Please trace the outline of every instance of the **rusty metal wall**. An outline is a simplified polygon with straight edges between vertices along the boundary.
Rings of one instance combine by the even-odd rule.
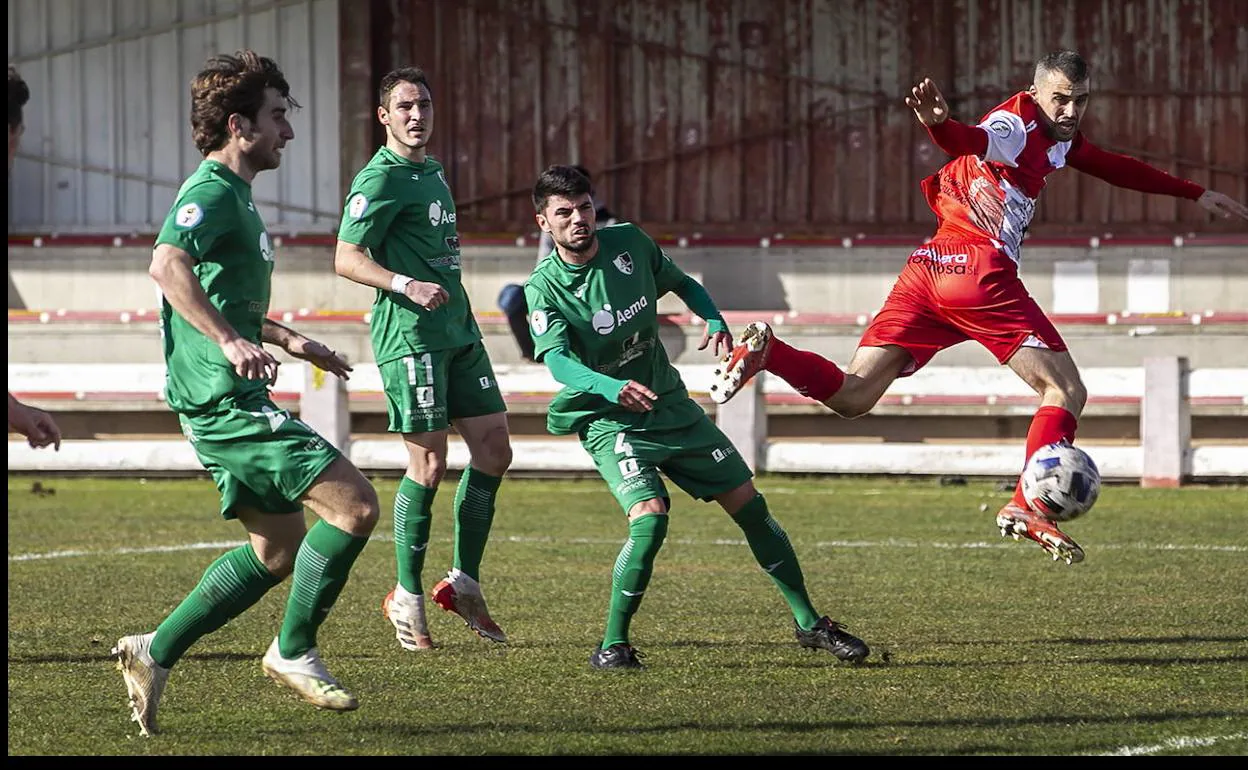
[[[370,65],[373,85],[388,67],[416,63],[431,72],[438,115],[431,151],[447,163],[459,202],[464,231],[521,231],[532,227],[527,191],[539,170],[552,162],[580,162],[592,169],[603,202],[656,232],[923,232],[934,221],[918,193],[917,182],[945,160],[900,100],[911,84],[925,74],[940,83],[957,117],[969,121],[1029,83],[1034,59],[1051,48],[1077,48],[1093,66],[1093,103],[1084,129],[1096,143],[1140,157],[1244,201],[1248,197],[1248,3],[1243,0],[458,0],[374,0],[347,4],[368,15],[372,50],[350,62],[358,82],[362,66]],[[1068,170],[1054,176],[1038,212],[1036,232],[1201,232],[1243,229],[1242,223],[1214,222],[1193,203],[1120,190]],[[356,154],[381,138],[376,128],[344,129],[344,150]]]

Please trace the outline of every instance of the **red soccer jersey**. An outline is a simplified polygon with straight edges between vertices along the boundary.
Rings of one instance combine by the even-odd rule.
[[[1028,92],[1021,92],[985,115],[978,126],[968,126],[949,119],[928,128],[933,140],[955,158],[934,175],[923,180],[922,187],[929,204],[939,219],[937,238],[987,240],[1017,263],[1023,235],[1034,214],[1035,204],[1048,174],[1067,165],[1120,187],[1148,193],[1168,195],[1197,200],[1205,189],[1193,182],[1175,177],[1134,158],[1099,149],[1078,131],[1070,142],[1052,141],[1041,128],[1041,111]]]
[[[964,155],[957,157],[921,183],[929,205],[940,221],[936,237],[988,239],[1017,262],[1023,235],[1033,216],[1037,199],[1048,174],[1066,165],[1067,152],[1083,138],[1077,133],[1073,141],[1059,142],[1050,139],[1042,127],[1039,108],[1028,92],[1020,92],[986,114],[977,126],[988,135],[987,149],[982,156]]]

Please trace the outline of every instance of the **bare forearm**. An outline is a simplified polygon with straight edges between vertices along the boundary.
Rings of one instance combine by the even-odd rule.
[[[270,319],[266,318],[263,322],[261,329],[261,341],[267,343],[275,344],[287,350],[291,342],[305,338],[299,332]]]
[[[395,273],[378,264],[368,254],[363,247],[339,241],[336,248],[334,264],[336,274],[363,285],[382,290],[392,290]]]
[[[190,267],[175,258],[160,259],[156,258],[149,272],[173,309],[196,329],[219,345],[236,339],[240,336],[211,303]]]

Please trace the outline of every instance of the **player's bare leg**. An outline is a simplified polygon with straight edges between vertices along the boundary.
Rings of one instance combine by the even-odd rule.
[[[865,346],[857,348],[845,373],[842,385],[834,394],[822,402],[841,417],[852,419],[865,415],[873,408],[891,385],[912,362],[912,357],[904,348],[894,345],[878,346]]]
[[[892,383],[912,361],[910,354],[901,346],[858,347],[847,370],[842,372],[835,364],[818,354],[793,348],[777,337],[767,323],[759,321],[746,325],[733,348],[715,371],[710,393],[715,402],[724,404],[759,372],[765,370],[780,377],[802,394],[822,403],[842,417],[852,419],[868,413]]]
[[[1073,441],[1078,418],[1086,402],[1087,394],[1076,365],[1068,352],[1036,347],[1021,347],[1008,362],[1009,366],[1041,396],[1041,406],[1034,418],[1028,433],[1025,463],[1039,447],[1061,440]],[[1029,508],[1022,496],[1020,483],[1012,500],[1003,507],[996,517],[1002,536],[1013,536],[1017,541],[1025,537],[1036,542],[1056,560],[1063,560],[1068,564],[1082,562],[1085,556],[1083,549],[1046,516]]]

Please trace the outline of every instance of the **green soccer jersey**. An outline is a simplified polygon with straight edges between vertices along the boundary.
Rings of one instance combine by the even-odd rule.
[[[377,263],[390,270],[421,281],[438,283],[449,293],[449,301],[430,312],[403,296],[387,289],[378,289],[372,310],[371,331],[375,360],[380,364],[415,354],[471,345],[481,338],[460,274],[460,245],[456,227],[456,208],[440,162],[428,156],[423,163],[412,163],[383,146],[353,180],[337,238],[368,249]]]
[[[548,415],[548,430],[556,435],[576,433],[594,420],[609,420],[623,430],[669,430],[687,426],[705,413],[689,399],[686,389],[659,339],[657,300],[683,282],[687,276],[640,228],[626,222],[598,230],[599,251],[594,258],[584,265],[569,265],[553,252],[539,263],[525,285],[536,357],[540,360],[548,352],[561,349],[586,367],[619,380],[634,380],[653,390],[659,397],[650,413],[634,413],[600,395],[564,387],[551,402]]]
[[[240,336],[260,345],[262,326],[269,308],[275,254],[272,243],[253,202],[251,186],[221,163],[206,159],[183,184],[156,240],[156,245],[169,244],[188,253],[195,261],[194,272],[209,301]],[[213,410],[226,396],[245,396],[268,387],[267,381],[240,378],[215,342],[203,335],[163,300],[161,320],[166,372],[166,400],[173,412],[195,414]]]

